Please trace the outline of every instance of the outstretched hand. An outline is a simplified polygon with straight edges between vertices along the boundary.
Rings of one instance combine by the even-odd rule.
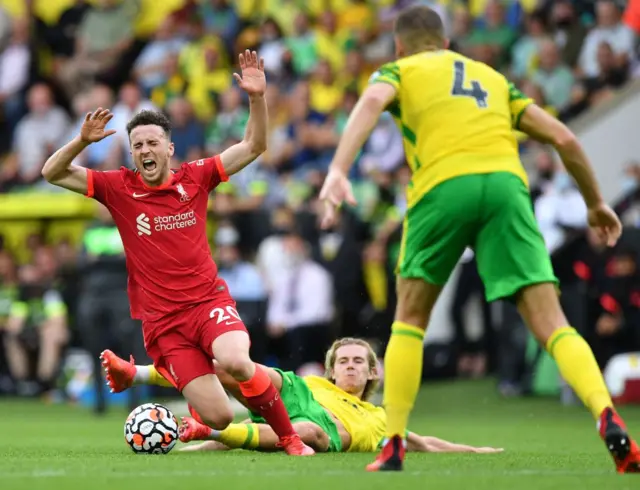
[[[86,115],[80,131],[81,140],[87,143],[94,143],[100,141],[105,138],[116,133],[116,130],[104,130],[109,121],[113,118],[113,114],[107,109],[102,109],[100,106],[96,111],[88,113]]]
[[[233,75],[239,86],[250,95],[263,95],[266,90],[266,77],[264,71],[264,59],[258,57],[257,51],[252,51],[246,50],[244,54],[239,54],[239,63],[241,70],[241,75],[234,73]]]
[[[353,194],[352,186],[347,177],[344,173],[338,170],[329,170],[321,190],[319,197],[324,205],[324,210],[321,223],[321,228],[326,229],[336,224],[338,216],[339,209],[344,201],[353,206],[357,206],[357,202]]]

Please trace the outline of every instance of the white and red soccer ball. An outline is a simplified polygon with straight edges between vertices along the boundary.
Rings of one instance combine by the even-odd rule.
[[[134,409],[127,418],[124,425],[124,432],[125,440],[135,454],[165,454],[171,451],[178,439],[179,424],[172,412],[162,405],[154,403],[146,403]]]

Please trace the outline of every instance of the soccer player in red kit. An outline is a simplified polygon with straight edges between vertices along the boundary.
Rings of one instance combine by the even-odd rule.
[[[70,164],[84,148],[111,135],[116,131],[104,129],[113,115],[107,110],[100,108],[86,116],[79,135],[50,157],[41,174],[52,184],[92,197],[106,206],[114,218],[125,248],[128,273],[128,289],[132,317],[142,320],[145,346],[158,370],[173,380],[188,402],[193,415],[214,429],[224,429],[233,419],[233,412],[226,394],[214,371],[213,358],[239,382],[243,394],[254,409],[263,416],[280,438],[280,445],[290,455],[311,455],[314,451],[303,444],[293,428],[283,403],[265,371],[255,365],[249,356],[250,339],[224,281],[218,277],[206,236],[206,219],[208,196],[211,190],[250,163],[266,149],[267,132],[266,81],[263,64],[255,52],[246,51],[239,59],[242,75],[233,74],[239,85],[249,95],[250,115],[243,140],[214,157],[183,164],[175,171],[169,167],[174,148],[170,140],[170,122],[161,112],[143,111],[133,117],[127,127],[135,171],[123,167],[119,170],[100,172]]]

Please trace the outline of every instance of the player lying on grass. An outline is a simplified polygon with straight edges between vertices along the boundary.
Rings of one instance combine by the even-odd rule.
[[[404,452],[403,437],[419,387],[422,370],[423,340],[434,304],[467,246],[474,249],[487,300],[512,299],[531,332],[555,360],[562,376],[597,420],[597,429],[620,472],[640,472],[640,450],[615,410],[597,362],[587,342],[569,324],[558,299],[557,284],[551,261],[532,209],[527,176],[520,161],[514,128],[553,146],[577,184],[588,209],[588,222],[611,247],[621,236],[621,222],[603,198],[589,161],[575,135],[563,124],[532,102],[491,67],[448,50],[442,22],[437,13],[422,4],[401,10],[394,24],[397,61],[386,64],[375,72],[347,121],[320,195],[325,205],[324,228],[332,225],[341,203],[356,204],[348,177],[355,158],[385,109],[394,117],[403,136],[406,159],[412,171],[397,274],[397,303],[392,332],[385,355],[384,405],[387,415],[387,443],[368,471],[402,471]]]
[[[171,123],[162,112],[140,111],[126,125],[135,170],[124,167],[116,171],[95,171],[71,164],[86,147],[115,133],[105,128],[113,116],[108,110],[101,108],[87,115],[78,135],[49,158],[42,169],[43,177],[50,183],[95,199],[107,207],[115,222],[125,249],[128,275],[128,295],[132,317],[141,320],[146,350],[155,365],[169,373],[181,393],[209,426],[223,430],[233,419],[233,412],[227,395],[215,375],[213,358],[236,380],[249,405],[262,414],[278,435],[286,453],[293,455],[311,455],[314,451],[303,444],[293,428],[285,408],[267,373],[253,362],[249,355],[250,339],[226,284],[218,275],[206,236],[206,222],[209,194],[215,187],[256,159],[266,148],[268,118],[265,98],[266,82],[263,62],[255,52],[246,52],[238,57],[243,76],[234,74],[238,84],[248,95],[250,113],[243,140],[215,156],[183,164],[173,171],[170,164],[175,149],[171,139]]]
[[[302,378],[292,373],[270,368],[266,368],[274,384],[278,389],[296,430],[306,444],[321,452],[371,452],[377,449],[384,436],[386,414],[383,409],[366,401],[374,394],[378,383],[376,367],[377,357],[368,343],[360,339],[344,338],[333,343],[326,356],[326,377],[310,376]],[[224,450],[236,448],[267,450],[277,449],[278,437],[260,416],[251,411],[233,378],[218,370],[218,375],[224,387],[234,394],[250,411],[251,418],[242,424],[232,424],[222,431],[212,430],[190,417],[183,418],[184,424],[181,429],[181,441],[186,442],[194,440],[207,440],[199,445],[186,446],[183,450]],[[153,366],[137,366],[118,357],[110,351],[105,351],[101,356],[107,375],[107,383],[113,392],[120,392],[135,384],[152,384],[164,386],[172,386],[170,379],[164,379]],[[459,452],[492,453],[503,451],[495,448],[467,446],[409,432],[407,436],[407,450],[422,452]]]

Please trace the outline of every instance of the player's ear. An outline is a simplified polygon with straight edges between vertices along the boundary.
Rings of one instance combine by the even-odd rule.
[[[174,154],[175,150],[174,143],[172,142],[170,142],[168,146],[169,157],[170,156],[171,158]]]
[[[368,380],[377,380],[379,379],[379,375],[377,367],[374,367],[369,370]]]
[[[404,47],[402,42],[399,37],[399,36],[395,35],[394,37],[395,45],[395,50],[396,58],[402,58],[404,55]]]
[[[450,45],[450,39],[446,38],[445,37],[443,45],[443,49],[449,49]]]

